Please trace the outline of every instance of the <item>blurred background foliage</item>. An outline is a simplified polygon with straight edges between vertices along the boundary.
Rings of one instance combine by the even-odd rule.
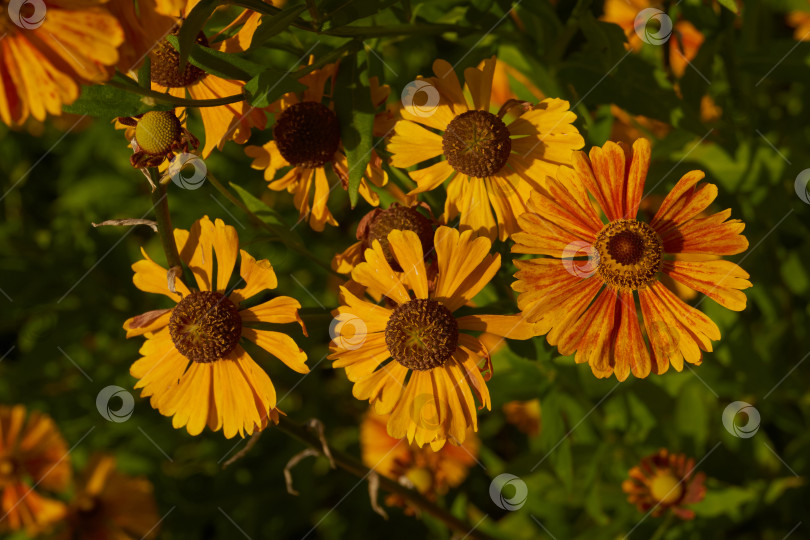
[[[765,538],[806,537],[808,489],[805,480],[810,468],[809,322],[810,207],[794,193],[794,178],[808,166],[810,71],[810,43],[797,41],[785,19],[790,11],[810,9],[805,1],[665,2],[670,18],[691,22],[705,38],[681,77],[673,72],[670,48],[647,45],[629,54],[623,29],[602,19],[601,2],[449,0],[424,1],[316,1],[332,29],[349,24],[367,27],[359,54],[362,67],[392,87],[392,103],[416,74],[429,75],[434,58],[444,58],[462,69],[494,55],[514,69],[509,81],[519,97],[536,101],[531,89],[570,101],[588,146],[642,134],[653,139],[653,161],[646,187],[663,196],[684,172],[700,168],[720,189],[715,209],[731,208],[745,223],[750,250],[732,259],[752,274],[748,308],[736,314],[708,300],[692,300],[718,324],[723,336],[701,366],[642,380],[596,380],[588,369],[560,356],[541,338],[504,347],[494,356],[493,411],[481,413],[479,466],[473,466],[465,483],[439,499],[445,507],[497,538],[585,538],[650,537],[661,520],[644,516],[626,501],[620,483],[640,458],[662,447],[694,457],[708,476],[706,500],[696,506],[697,520],[671,525],[669,537]],[[67,116],[14,131],[0,125],[0,289],[0,401],[46,412],[56,420],[70,446],[93,429],[70,457],[80,467],[98,450],[115,453],[123,470],[152,480],[163,520],[161,538],[239,538],[234,522],[251,538],[448,537],[450,533],[427,515],[418,520],[392,508],[388,523],[371,511],[365,486],[320,458],[306,460],[293,471],[300,497],[287,495],[281,470],[303,446],[271,428],[244,458],[222,471],[222,463],[245,444],[208,431],[194,439],[137,397],[134,414],[126,423],[105,422],[96,411],[95,396],[105,385],[134,386],[127,369],[138,356],[139,340],[126,340],[120,324],[133,314],[168,306],[133,287],[129,266],[140,258],[140,247],[162,262],[159,240],[148,228],[90,227],[104,219],[151,217],[148,184],[130,165],[126,140],[107,120]],[[286,369],[270,369],[284,410],[294,420],[321,419],[334,446],[359,456],[358,429],[366,405],[352,397],[349,382],[326,361],[329,316],[322,309],[335,307],[338,279],[275,242],[208,184],[194,191],[169,188],[174,226],[187,228],[204,213],[236,226],[242,246],[274,263],[282,291],[299,299],[310,315],[310,338],[300,339],[314,372],[305,378]],[[298,220],[289,195],[270,192],[239,146],[231,143],[205,161],[211,172],[261,198],[291,226]],[[291,28],[252,53],[253,60],[285,70],[311,48],[318,59],[347,40]],[[294,230],[323,262],[352,243],[357,222],[369,208],[363,201],[351,212],[345,194],[335,193],[330,205],[341,225],[316,234],[304,223]],[[501,511],[488,496],[491,478],[505,471],[521,477],[528,486],[528,501],[518,512]],[[722,427],[722,410],[737,399],[753,404],[762,416],[758,434],[746,440],[732,436]],[[507,423],[501,407],[510,400],[540,399],[543,427],[533,438]],[[376,26],[427,23],[456,24],[467,31],[375,37]],[[507,262],[481,299],[502,302],[515,267]],[[251,144],[262,144],[270,138],[269,130],[254,133]],[[201,134],[201,124],[193,117],[190,128]],[[510,262],[507,246],[495,245]]]

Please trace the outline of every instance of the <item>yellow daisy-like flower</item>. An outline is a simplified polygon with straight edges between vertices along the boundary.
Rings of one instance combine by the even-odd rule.
[[[104,7],[105,0],[49,0],[36,3],[21,3],[15,8],[7,1],[3,3],[6,7],[0,17],[0,47],[0,120],[9,125],[20,125],[30,116],[42,122],[48,114],[55,116],[61,115],[63,105],[72,103],[79,97],[79,84],[101,83],[112,75],[111,67],[118,61],[118,47],[125,37],[118,22]]]
[[[451,488],[460,485],[466,477],[470,467],[476,463],[480,442],[475,433],[469,429],[465,441],[459,445],[446,445],[436,452],[390,437],[386,431],[387,417],[368,410],[360,426],[360,443],[363,463],[376,472],[402,483],[412,486],[430,500],[436,500],[437,495],[443,495]],[[385,499],[388,506],[406,506],[406,513],[414,512],[404,499],[396,494],[391,494]]]
[[[308,217],[310,226],[317,231],[322,231],[326,223],[333,226],[339,225],[326,205],[331,191],[327,173],[327,166],[331,168],[339,179],[344,189],[348,187],[349,177],[348,160],[342,147],[339,122],[331,104],[323,104],[324,97],[332,97],[334,89],[330,88],[327,96],[324,91],[325,85],[333,86],[338,64],[329,64],[302,77],[299,81],[308,88],[300,94],[288,93],[270,107],[279,113],[273,131],[274,139],[262,146],[247,146],[244,152],[254,160],[251,166],[255,169],[262,170],[271,190],[278,191],[285,190],[294,195],[294,203],[302,220]],[[371,159],[360,182],[359,193],[372,207],[379,205],[379,196],[370,188],[369,182],[380,188],[387,183],[387,175],[383,169],[380,157],[372,150]],[[390,91],[389,87],[379,85],[377,78],[373,76],[370,81],[372,103],[375,109],[385,103]],[[375,117],[373,136],[384,136],[386,127],[391,121],[388,112],[382,112]],[[280,179],[274,180],[279,170],[290,167]]]
[[[244,81],[225,79],[206,72],[188,62],[181,73],[179,66],[179,54],[167,39],[163,39],[150,51],[151,67],[152,89],[178,97],[202,100],[221,98],[241,94],[244,86]],[[205,130],[205,142],[201,154],[205,158],[216,148],[221,150],[227,140],[233,140],[239,144],[244,144],[249,139],[251,128],[256,127],[261,130],[265,128],[267,119],[264,110],[255,108],[246,101],[240,101],[235,103],[211,107],[203,107],[199,109]],[[256,28],[253,24],[244,24],[236,35],[228,39],[216,42],[210,46],[217,50],[231,52],[239,49],[239,44],[249,40]],[[185,18],[199,0],[188,0],[180,15]],[[197,45],[209,46],[208,38],[201,32],[197,38]],[[212,40],[230,28],[230,25],[211,38]],[[173,30],[174,34],[179,30],[179,26]]]
[[[449,178],[443,221],[447,224],[460,215],[460,229],[503,240],[518,230],[516,218],[525,211],[530,191],[542,186],[547,175],[554,177],[560,165],[570,165],[573,150],[584,147],[584,140],[572,123],[576,117],[565,100],[546,99],[507,124],[503,119],[507,112],[516,111],[517,107],[503,109],[498,115],[489,112],[496,61],[494,57],[484,62],[483,68],[469,68],[465,70],[466,89],[473,100],[468,100],[451,65],[443,60],[436,60],[432,66],[436,77],[420,79],[414,85],[414,100],[424,94],[422,105],[406,104],[388,146],[393,167],[407,168],[441,156],[443,159],[434,164],[409,173],[418,186],[410,194],[425,192],[438,188]]]
[[[160,517],[154,497],[154,488],[147,478],[133,477],[124,474],[117,470],[115,458],[109,455],[96,454],[91,459],[81,477],[62,529],[52,540],[86,539],[103,540],[140,540],[156,538],[159,531]]]
[[[539,435],[542,425],[542,420],[541,407],[539,399],[533,399],[526,401],[511,401],[503,405],[503,411],[507,422],[516,426],[522,432],[532,437]]]
[[[67,446],[51,417],[35,411],[28,415],[24,405],[10,406],[0,406],[0,532],[24,529],[30,535],[38,534],[65,516],[67,507],[60,501],[43,496],[42,492],[61,493],[67,489],[71,480],[71,470]]]
[[[138,379],[135,388],[143,388],[141,396],[150,397],[152,406],[171,418],[174,428],[185,427],[190,434],[198,435],[206,425],[215,432],[221,429],[227,438],[249,435],[264,428],[270,419],[277,421],[276,390],[266,372],[252,359],[239,342],[244,337],[270,353],[296,372],[307,374],[306,355],[288,334],[256,328],[258,323],[284,324],[297,322],[305,328],[298,314],[300,303],[291,297],[279,296],[253,307],[240,309],[239,304],[263,291],[277,287],[277,278],[269,261],[255,259],[244,250],[239,250],[236,230],[218,218],[213,224],[207,216],[194,223],[190,231],[175,228],[174,235],[182,259],[194,275],[198,289],[192,289],[177,278],[174,293],[167,288],[167,270],[154,262],[142,249],[145,259],[133,264],[133,283],[143,291],[163,294],[178,303],[174,308],[149,312],[127,320],[124,325],[128,337],[143,335],[147,338],[140,351],[143,357],[131,365],[130,374]],[[241,256],[240,277],[235,286],[245,285],[229,293],[229,284],[239,254]]]
[[[478,430],[474,396],[489,409],[491,404],[486,382],[478,363],[488,357],[488,352],[477,338],[462,331],[487,332],[514,339],[527,339],[534,336],[533,326],[517,315],[470,315],[456,318],[452,313],[470,301],[491,279],[500,267],[500,254],[490,255],[491,243],[486,237],[475,237],[470,230],[461,233],[448,227],[441,227],[435,232],[434,241],[438,269],[434,287],[429,287],[420,239],[415,232],[395,230],[388,235],[390,249],[403,271],[394,272],[379,241],[375,240],[365,254],[365,261],[357,265],[351,273],[353,281],[364,287],[371,297],[386,297],[387,305],[378,305],[362,299],[345,286],[341,287],[341,306],[333,312],[338,322],[334,330],[337,334],[330,345],[332,366],[346,369],[347,376],[354,384],[353,393],[356,398],[370,401],[378,414],[391,414],[387,424],[389,436],[399,439],[404,437],[421,447],[429,443],[434,450],[441,448],[449,437],[463,443],[468,427]]]
[[[703,351],[712,352],[712,341],[720,339],[719,327],[707,316],[678,298],[661,281],[665,275],[733,310],[740,311],[746,307],[746,297],[742,290],[751,287],[748,273],[735,264],[719,257],[741,253],[749,247],[741,220],[728,219],[732,210],[701,216],[719,193],[715,184],[698,185],[705,173],[691,170],[681,178],[649,221],[639,220],[639,210],[650,161],[650,143],[639,138],[630,149],[610,142],[575,156],[574,169],[562,170],[556,179],[549,179],[549,190],[532,193],[528,212],[519,218],[522,231],[514,236],[513,252],[540,255],[544,257],[515,261],[519,270],[512,288],[520,293],[517,303],[529,321],[538,322],[538,331],[565,356],[576,352],[575,362],[589,364],[596,377],[616,376],[621,382],[631,374],[640,378],[668,371],[670,364],[680,372],[685,362],[700,365]],[[647,339],[643,337],[639,321],[639,305]]]

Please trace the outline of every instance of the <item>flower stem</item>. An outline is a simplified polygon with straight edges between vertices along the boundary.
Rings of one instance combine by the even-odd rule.
[[[129,84],[113,79],[111,79],[104,84],[151,98],[159,102],[185,107],[210,107],[230,104],[245,100],[245,96],[241,94],[212,99],[199,100],[182,98],[173,96],[167,93],[162,93],[149,89],[141,87],[136,84]]]
[[[408,488],[387,477],[378,474],[380,486],[387,491],[398,495],[423,511],[440,520],[452,530],[470,539],[493,540],[492,537],[481,531],[475,530],[473,526],[457,518],[444,509],[427,499],[417,491]],[[322,443],[318,436],[305,427],[296,423],[284,416],[280,416],[277,428],[286,434],[321,452],[323,447]],[[366,480],[374,471],[362,464],[352,457],[335,449],[330,446],[329,450],[334,461],[337,466],[358,477],[362,481]]]
[[[177,267],[182,268],[181,260],[174,237],[168,203],[167,187],[159,182],[160,174],[156,168],[149,167],[149,173],[156,187],[152,193],[152,201],[154,205],[157,226],[163,249],[167,259],[167,263],[169,268]]]
[[[661,540],[671,524],[673,520],[675,515],[670,510],[667,515],[661,522],[659,526],[654,533],[650,540]]]
[[[286,247],[304,256],[321,268],[329,273],[346,278],[333,270],[330,266],[319,259],[303,246],[294,241],[289,238],[289,231],[279,230],[279,228],[264,221],[248,208],[243,202],[239,200],[209,171],[207,174],[207,178],[216,189],[232,203],[242,210],[258,224],[272,234],[274,239],[280,240]]]

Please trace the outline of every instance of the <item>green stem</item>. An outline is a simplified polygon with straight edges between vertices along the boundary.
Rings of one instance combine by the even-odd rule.
[[[157,226],[163,249],[167,259],[168,268],[177,267],[182,268],[182,262],[175,242],[168,203],[168,198],[166,186],[159,183],[160,175],[156,168],[150,167],[148,170],[151,177],[156,186],[152,193],[152,201],[154,205]]]
[[[470,539],[493,540],[492,537],[481,531],[475,530],[473,526],[457,518],[416,491],[408,488],[387,477],[378,474],[380,486],[385,490],[398,495],[423,511],[440,520],[452,530]],[[323,445],[321,439],[309,429],[296,423],[284,416],[280,416],[278,429],[309,446],[322,452]],[[373,471],[350,456],[335,449],[330,446],[329,450],[336,465],[363,480],[367,479]]]
[[[254,214],[243,202],[239,200],[220,182],[216,178],[209,170],[206,178],[217,190],[231,202],[247,214],[257,224],[272,234],[274,238],[279,240],[288,248],[304,256],[321,268],[330,273],[345,279],[346,276],[340,274],[334,271],[330,266],[319,259],[303,246],[289,239],[289,231],[280,230],[279,228],[267,223]]]
[[[157,101],[185,107],[210,107],[230,104],[245,100],[245,96],[241,94],[219,98],[200,100],[181,98],[170,95],[171,94],[157,92],[153,90],[141,87],[136,84],[129,84],[113,79],[111,79],[104,84],[151,98]]]
[[[672,523],[675,515],[670,511],[664,519],[663,519],[653,535],[649,540],[661,540],[669,527]]]
[[[548,61],[551,66],[556,66],[562,58],[571,40],[579,29],[579,16],[588,9],[590,5],[590,0],[578,0],[572,12],[565,25],[560,37],[556,40],[553,48],[550,52]]]

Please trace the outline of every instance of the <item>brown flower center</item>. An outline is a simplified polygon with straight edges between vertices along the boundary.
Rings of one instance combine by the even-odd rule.
[[[490,176],[500,171],[507,161],[511,151],[511,142],[509,130],[499,117],[486,111],[475,110],[463,113],[455,117],[447,127],[443,136],[443,151],[450,165],[457,171],[472,177],[481,178]]]
[[[650,493],[654,499],[665,505],[676,503],[682,497],[684,489],[683,484],[680,480],[670,473],[663,471],[656,474],[650,481]]]
[[[388,234],[393,230],[411,231],[417,234],[422,246],[423,255],[426,259],[432,254],[434,244],[433,239],[434,233],[432,221],[414,208],[396,205],[379,212],[370,223],[366,243],[369,248],[375,240],[379,241],[387,261],[394,271],[402,271],[401,267],[392,253],[388,239]]]
[[[150,155],[160,155],[168,153],[175,142],[179,142],[182,134],[182,124],[173,111],[149,111],[138,120],[135,131],[135,140],[140,150]]]
[[[218,292],[202,291],[195,291],[181,300],[173,310],[169,324],[170,335],[178,351],[191,361],[205,363],[220,360],[235,348],[241,335],[242,323],[237,306],[226,297]]]
[[[292,105],[283,111],[277,120],[273,130],[275,140],[282,156],[292,165],[307,168],[317,168],[332,160],[340,144],[340,129],[337,117],[334,112],[319,102],[304,101]]]
[[[431,299],[415,299],[395,307],[386,325],[385,336],[388,349],[394,359],[406,368],[419,371],[429,370],[444,365],[451,357],[457,347],[459,334],[457,321],[449,310],[439,302]]]
[[[151,81],[168,88],[186,87],[203,79],[206,75],[206,72],[187,61],[182,73],[179,68],[180,58],[178,52],[169,41],[164,39],[157,44],[150,54],[151,60]],[[203,46],[208,46],[208,41],[201,31],[196,38],[196,43]],[[180,28],[176,28],[172,33],[176,36]]]
[[[645,288],[655,281],[662,264],[663,244],[655,230],[646,223],[635,220],[620,219],[611,222],[604,227],[596,237],[595,248],[598,254],[597,272],[606,284],[614,289],[635,290]]]

